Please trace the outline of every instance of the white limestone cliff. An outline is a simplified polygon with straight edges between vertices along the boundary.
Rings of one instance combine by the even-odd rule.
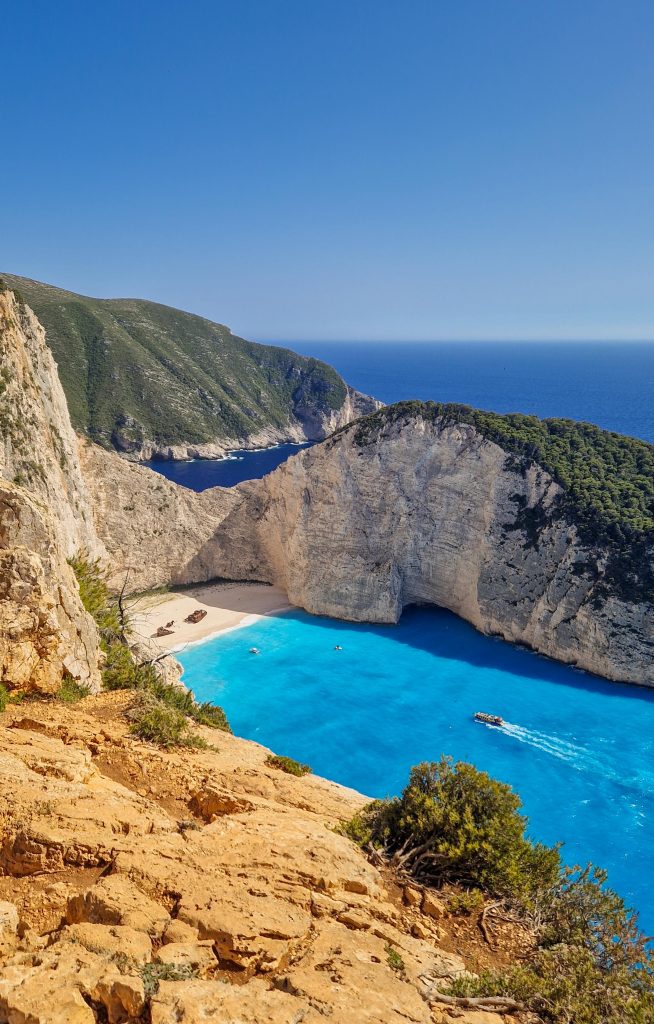
[[[99,648],[95,625],[82,606],[75,577],[66,559],[83,550],[93,558],[104,552],[95,531],[89,497],[80,468],[75,437],[53,358],[44,343],[43,331],[31,312],[9,291],[0,291],[0,682],[9,689],[56,691],[66,674],[92,689],[99,688]]]

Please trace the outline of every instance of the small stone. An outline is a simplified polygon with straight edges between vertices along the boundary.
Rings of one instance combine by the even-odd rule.
[[[192,943],[174,942],[162,946],[153,957],[157,962],[182,966],[188,965],[200,969],[214,966],[217,962],[212,949],[213,943],[209,941]]]
[[[445,911],[442,903],[429,892],[425,892],[422,899],[422,912],[434,919],[439,919],[444,916]]]
[[[421,923],[417,922],[412,925],[411,931],[413,936],[419,939],[428,939],[430,936],[430,932]]]
[[[338,914],[338,920],[349,928],[357,930],[364,930],[370,928],[370,922],[361,912],[354,910],[348,909]]]
[[[403,892],[404,903],[409,906],[416,907],[420,906],[422,895],[421,891],[412,886],[405,886]]]
[[[15,938],[18,930],[19,920],[18,910],[14,904],[6,901],[0,901],[0,941],[4,942]]]

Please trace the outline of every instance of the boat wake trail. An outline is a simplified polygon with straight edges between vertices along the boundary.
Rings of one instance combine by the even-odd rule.
[[[572,743],[559,737],[534,730],[530,730],[513,723],[505,722],[501,729],[504,733],[521,742],[568,763],[577,770],[598,773],[605,777],[613,777],[615,772],[598,758],[586,747]]]

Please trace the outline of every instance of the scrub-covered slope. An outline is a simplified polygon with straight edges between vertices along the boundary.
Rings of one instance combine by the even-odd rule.
[[[234,444],[262,445],[283,440],[321,439],[336,428],[373,409],[378,404],[351,390],[330,366],[282,348],[253,343],[233,335],[228,328],[192,314],[144,300],[90,298],[7,273],[3,278],[24,297],[45,328],[47,341],[57,361],[73,425],[101,445],[146,458],[154,453],[166,456],[217,455]]]

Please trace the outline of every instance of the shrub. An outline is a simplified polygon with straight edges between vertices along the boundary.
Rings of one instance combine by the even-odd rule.
[[[88,687],[80,684],[67,675],[63,680],[61,686],[56,695],[57,699],[66,703],[72,704],[76,703],[89,695],[90,691]]]
[[[478,889],[471,889],[473,890],[462,891],[454,893],[448,898],[447,905],[449,912],[455,915],[465,915],[469,916],[481,910],[484,903],[484,898],[482,892]]]
[[[0,713],[4,712],[10,700],[9,694],[6,688],[3,684],[0,684]]]
[[[107,643],[122,637],[121,628],[120,614],[117,602],[111,597],[107,584],[106,575],[101,568],[98,560],[91,561],[81,553],[74,558],[69,560],[78,582],[81,601],[86,611],[93,617],[102,639]]]
[[[550,1024],[646,1024],[654,1019],[654,960],[646,939],[638,929],[636,916],[626,908],[621,898],[606,886],[606,873],[596,868],[562,868],[558,850],[533,843],[525,835],[525,819],[520,813],[520,800],[509,788],[469,765],[442,759],[438,764],[424,763],[411,770],[409,783],[400,798],[373,802],[340,829],[360,844],[378,846],[397,867],[436,885],[448,880],[476,888],[449,901],[452,912],[470,912],[481,907],[483,890],[497,896],[530,922],[538,945],[529,961],[503,973],[489,971],[455,980],[445,994],[462,997],[511,996]]]
[[[116,640],[104,647],[105,659],[102,671],[103,687],[108,690],[129,689],[146,689],[154,685],[158,679],[153,665],[140,665],[136,663],[132,654],[127,645]]]
[[[385,951],[387,955],[387,963],[391,969],[397,972],[403,972],[405,969],[405,964],[403,959],[399,952],[388,943],[385,947]]]
[[[198,976],[197,968],[190,965],[183,965],[153,962],[142,965],[140,972],[143,983],[146,1000],[157,994],[161,981],[182,981],[189,980]]]
[[[222,708],[207,702],[201,704],[197,703],[191,691],[156,679],[148,686],[152,693],[164,703],[189,717],[198,724],[231,732],[226,716]]]
[[[495,895],[518,898],[524,903],[533,902],[556,882],[559,870],[558,850],[531,843],[524,835],[526,820],[520,813],[520,799],[509,787],[466,763],[453,764],[450,759],[443,758],[437,763],[423,763],[412,769],[409,782],[401,797],[372,803],[349,823],[350,834],[358,835],[359,841],[381,847],[397,866],[426,882],[439,885],[449,881],[491,892]]]
[[[286,773],[299,777],[309,774],[313,771],[310,766],[299,762],[290,757],[275,755],[268,755],[265,763]]]
[[[181,746],[200,748],[208,746],[204,740],[190,731],[188,720],[184,714],[172,707],[168,706],[148,691],[139,694],[129,713],[132,723],[131,732],[139,738],[166,748]]]
[[[163,708],[190,718],[198,724],[231,732],[224,710],[208,702],[198,703],[191,692],[161,681],[153,663],[137,663],[127,643],[130,627],[129,617],[109,591],[105,575],[97,561],[92,562],[81,555],[70,561],[78,581],[83,605],[94,619],[99,630],[101,647],[105,658],[102,670],[103,688],[109,690],[129,689],[151,694],[158,703],[153,703],[141,726],[144,734],[142,738],[150,738],[146,733],[151,732],[153,737],[161,735],[169,738],[176,733],[185,737],[177,741],[189,745],[200,746],[205,742],[199,737],[192,738],[174,724],[175,718],[170,714],[164,723]],[[154,738],[152,742],[162,742]],[[172,745],[165,740],[164,745]]]

